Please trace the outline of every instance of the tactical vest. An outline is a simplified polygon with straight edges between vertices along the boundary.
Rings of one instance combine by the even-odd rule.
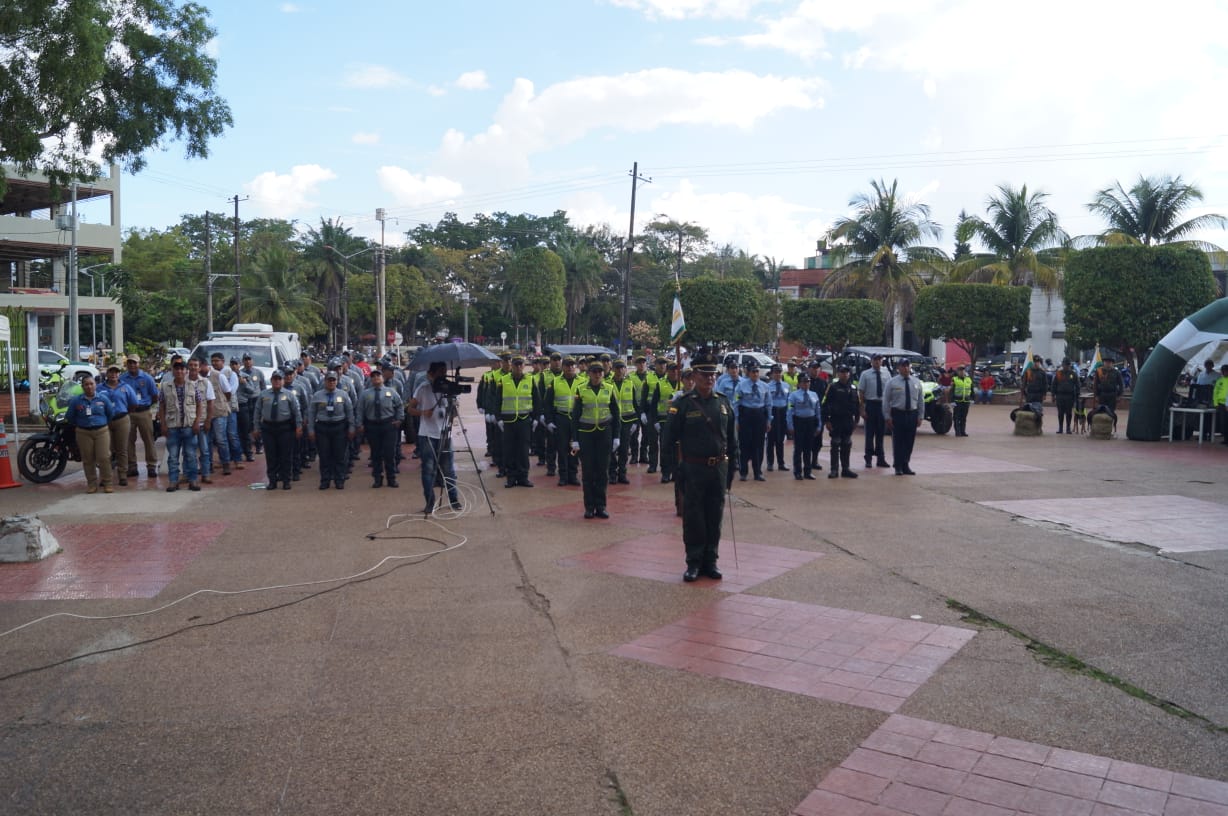
[[[570,384],[562,374],[555,378],[553,383],[554,393],[553,407],[556,413],[569,416],[572,410],[577,389],[583,382],[578,378],[574,378]]]
[[[534,382],[532,377],[527,375],[523,376],[518,384],[510,374],[501,380],[502,392],[502,399],[501,412],[505,417],[514,416],[519,419],[528,416],[532,410]]]
[[[608,426],[611,417],[610,402],[614,395],[614,387],[609,383],[603,382],[595,392],[591,384],[586,383],[579,387],[576,394],[581,403],[582,407],[580,422],[582,426]]]

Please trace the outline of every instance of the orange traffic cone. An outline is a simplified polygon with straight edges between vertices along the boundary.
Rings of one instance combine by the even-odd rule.
[[[6,430],[3,421],[0,421],[0,489],[13,488],[22,486],[13,480],[9,454],[9,449]]]

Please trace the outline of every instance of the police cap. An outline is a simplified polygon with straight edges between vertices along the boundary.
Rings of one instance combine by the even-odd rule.
[[[759,365],[756,360],[751,359],[746,362],[744,366],[746,371],[756,371],[759,369]]]
[[[338,357],[333,357],[328,361],[327,366],[330,369],[340,369],[343,364],[342,358]]]
[[[279,369],[274,369],[270,375],[270,381],[275,380],[280,380],[284,379],[283,372]]]
[[[710,350],[701,348],[692,359],[692,367],[695,371],[705,373],[716,373],[718,369],[718,358]]]
[[[514,365],[523,365],[525,361],[524,356],[516,356],[511,359],[511,363]]]
[[[626,368],[626,362],[620,359],[616,360],[612,364],[614,368]]]
[[[851,368],[847,365],[841,365],[836,368],[837,373],[851,373]]]
[[[339,376],[338,372],[334,370],[328,370],[324,375],[324,380],[338,380]]]
[[[678,363],[673,362],[667,362],[667,371],[675,371],[679,369]]]
[[[244,361],[253,359],[251,354],[249,353],[244,353],[242,357]]]
[[[807,368],[818,368],[822,365],[818,359],[812,359],[807,362]]]
[[[663,356],[659,356],[654,358],[653,363],[654,366],[665,365],[669,362],[667,358]]]
[[[773,372],[782,372],[783,370],[781,364],[773,364],[768,371]]]
[[[588,367],[588,371],[591,373],[603,373],[605,369],[600,362],[591,362]]]
[[[633,362],[637,364],[642,363],[647,363],[647,359],[644,355],[639,355],[634,358]]]
[[[511,352],[504,351],[499,354],[499,359],[506,361],[510,361],[512,357]]]
[[[240,359],[237,357],[232,356],[229,360],[230,365],[231,364],[236,364],[240,363]]]
[[[562,355],[558,352],[553,352],[550,356],[550,360],[555,361],[560,361],[563,359]]]
[[[564,366],[573,366],[577,364],[577,360],[573,357],[569,356],[564,358],[562,362]]]

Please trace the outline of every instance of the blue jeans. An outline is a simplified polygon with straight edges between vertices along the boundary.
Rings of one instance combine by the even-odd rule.
[[[168,474],[171,486],[177,485],[180,474],[180,459],[182,455],[184,469],[190,483],[198,479],[197,459],[198,443],[197,435],[190,427],[165,429],[168,458]]]
[[[210,476],[212,473],[212,454],[211,421],[206,420],[197,436],[197,452],[199,459],[199,471],[201,476]]]
[[[223,466],[228,466],[231,460],[231,449],[228,432],[230,416],[216,417],[210,421],[210,427],[211,445],[217,450],[219,459]],[[210,468],[212,464],[210,460]]]
[[[243,460],[243,453],[239,438],[239,415],[237,409],[227,417],[227,438],[229,443],[230,457],[230,462],[238,462]]]
[[[441,444],[441,439],[428,437],[420,433],[418,437],[417,449],[420,461],[422,486],[428,507],[434,507],[434,491],[438,469],[444,476],[449,502],[457,502],[456,476],[454,466],[454,456],[450,439]]]

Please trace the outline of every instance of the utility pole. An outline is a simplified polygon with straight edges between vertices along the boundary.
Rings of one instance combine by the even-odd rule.
[[[246,201],[249,197],[240,198],[237,193],[231,200],[234,204],[233,240],[234,244],[234,276],[235,298],[235,323],[241,322],[241,311],[240,300],[241,294],[240,271],[240,255],[239,238],[240,234],[239,205],[240,201]]]
[[[632,178],[632,188],[629,233],[626,250],[627,254],[625,273],[623,279],[622,306],[619,333],[619,353],[625,357],[627,350],[627,331],[629,320],[630,298],[630,284],[634,243],[635,204],[636,200],[637,182],[651,183],[652,179],[641,176],[638,172],[638,162],[634,162],[633,167],[629,174]]]
[[[78,361],[80,354],[78,284],[78,211],[77,207],[78,183],[74,180],[71,185],[71,241],[68,284],[69,290],[69,352],[68,356],[74,363]]]
[[[204,216],[205,238],[205,264],[207,307],[207,336],[214,331],[213,290],[213,278],[211,270],[211,241],[210,214],[207,210]]]
[[[376,324],[377,346],[382,357],[389,342],[386,334],[386,305],[385,301],[386,287],[385,272],[386,268],[385,249],[385,208],[376,208],[375,219],[381,223],[381,238],[376,275]]]

